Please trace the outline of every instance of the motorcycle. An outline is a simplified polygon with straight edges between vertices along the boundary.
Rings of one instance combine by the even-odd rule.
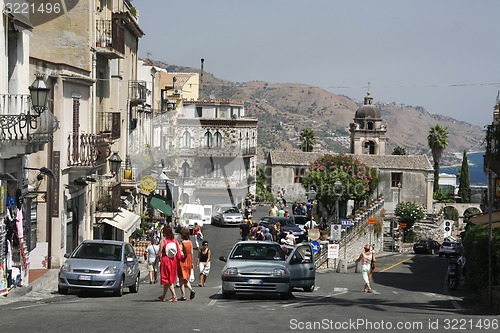
[[[460,280],[460,269],[459,264],[455,261],[450,261],[449,266],[448,264],[447,283],[448,289],[453,290],[457,288],[459,284]]]

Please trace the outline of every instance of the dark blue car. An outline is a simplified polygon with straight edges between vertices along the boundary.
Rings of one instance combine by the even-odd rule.
[[[264,226],[267,228],[272,228],[275,224],[279,222],[282,229],[286,229],[287,232],[292,231],[294,235],[297,240],[302,240],[303,234],[304,236],[304,231],[293,221],[286,217],[268,216],[260,219],[259,226]]]

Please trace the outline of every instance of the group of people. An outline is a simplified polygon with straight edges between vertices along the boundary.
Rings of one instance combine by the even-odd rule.
[[[268,228],[264,226],[260,226],[255,222],[253,222],[249,219],[245,219],[243,224],[240,225],[240,236],[242,241],[249,240],[261,240],[272,241],[280,243],[285,243],[288,245],[295,245],[296,241],[295,237],[292,231],[287,231],[285,227],[282,228],[279,222]]]
[[[194,248],[190,238],[190,231],[186,228],[181,229],[180,234],[180,242],[175,237],[174,230],[168,225],[163,227],[162,231],[163,237],[160,242],[154,237],[152,244],[147,247],[145,255],[147,262],[149,274],[150,284],[157,283],[159,271],[160,275],[160,283],[163,287],[162,294],[157,298],[163,302],[167,301],[167,295],[170,290],[171,296],[168,300],[170,302],[174,302],[187,300],[186,289],[190,291],[189,299],[193,299],[196,293],[191,285],[191,281],[194,281],[194,267],[193,262]],[[199,287],[206,287],[206,280],[210,270],[211,251],[208,246],[208,241],[202,240],[202,246],[198,251],[196,266],[199,270]],[[181,297],[177,298],[175,287],[177,281],[180,288]]]

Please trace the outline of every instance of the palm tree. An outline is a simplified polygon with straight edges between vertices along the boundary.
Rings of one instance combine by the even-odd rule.
[[[428,144],[431,150],[433,158],[434,164],[434,193],[437,193],[439,189],[439,165],[442,154],[448,144],[448,137],[447,128],[438,124],[431,128],[429,132],[428,138]]]
[[[299,147],[304,152],[311,152],[313,151],[313,147],[315,144],[315,135],[313,131],[309,128],[305,128],[301,133],[300,135],[300,139],[301,143]]]

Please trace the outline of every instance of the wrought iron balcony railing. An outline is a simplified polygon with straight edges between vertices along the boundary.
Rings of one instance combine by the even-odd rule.
[[[89,166],[91,167],[105,164],[111,152],[109,142],[109,136],[105,134],[95,135],[97,134],[83,133],[69,133],[68,138],[68,166]]]
[[[97,192],[96,211],[99,212],[114,212],[118,211],[121,205],[121,199],[120,195],[121,187],[120,183],[113,183],[108,180],[106,180],[99,183],[96,187]]]
[[[110,135],[113,140],[119,139],[121,135],[121,116],[120,112],[97,112],[97,118],[98,116],[97,125],[97,129],[98,133],[102,134],[106,134]]]
[[[128,91],[128,95],[129,99],[132,104],[139,104],[144,103],[146,102],[147,94],[148,90],[146,86],[146,81],[129,80]]]
[[[125,47],[124,36],[125,36],[124,29],[118,25],[115,21],[111,20],[96,20],[96,45],[98,52],[103,53],[103,50],[107,50],[113,55],[115,50],[120,53],[120,55],[116,55],[112,57],[119,57],[124,55],[125,51]]]

